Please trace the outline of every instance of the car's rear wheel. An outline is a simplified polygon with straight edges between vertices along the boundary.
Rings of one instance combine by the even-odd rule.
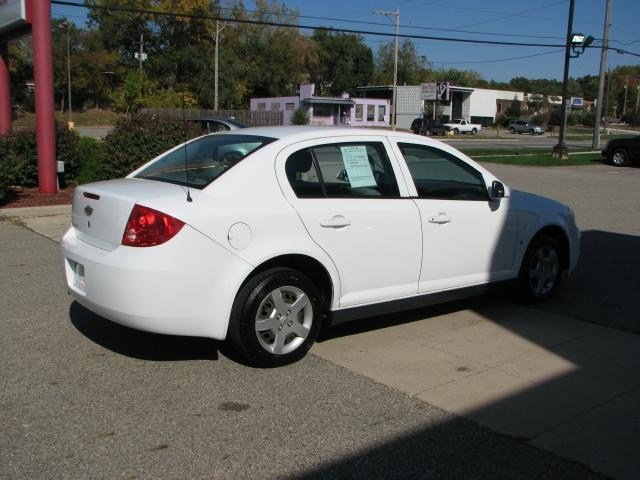
[[[454,128],[454,133],[455,135],[459,134],[459,130],[458,128]]]
[[[515,130],[512,126],[509,130],[509,131],[511,134],[515,134]]]
[[[530,129],[529,132],[530,135],[534,135],[535,133],[536,132],[532,129]]]
[[[425,131],[425,135],[427,136],[431,136],[432,134],[432,133],[431,129],[426,129]]]
[[[261,367],[272,367],[288,364],[303,358],[317,338],[323,314],[322,300],[318,290],[312,282],[301,272],[288,268],[273,268],[251,278],[240,290],[234,303],[230,319],[229,338],[238,353],[251,365]]]
[[[476,135],[477,133],[477,129],[475,128],[473,128],[471,132],[473,134],[471,135]]]
[[[534,238],[526,252],[521,268],[518,282],[523,300],[531,303],[540,302],[546,300],[552,296],[556,290],[561,280],[562,262],[562,252],[557,241],[554,237],[547,235],[542,235]]]
[[[628,164],[628,154],[626,150],[622,149],[618,149],[614,150],[611,156],[611,161],[614,166],[624,166]]]

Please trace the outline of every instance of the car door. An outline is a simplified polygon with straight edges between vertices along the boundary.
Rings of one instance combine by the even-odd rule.
[[[418,291],[424,293],[476,285],[496,280],[502,280],[513,276],[516,236],[515,216],[509,214],[509,199],[490,200],[482,172],[467,162],[453,154],[437,147],[398,141],[397,151],[405,161],[415,187],[415,202],[420,211],[423,234],[423,257]]]
[[[301,143],[283,150],[276,161],[277,175],[285,195],[297,212],[310,236],[331,258],[340,276],[339,307],[347,307],[407,297],[417,293],[422,251],[421,221],[417,206],[408,196],[407,186],[402,180],[397,162],[387,151],[388,143],[377,137],[353,137]]]

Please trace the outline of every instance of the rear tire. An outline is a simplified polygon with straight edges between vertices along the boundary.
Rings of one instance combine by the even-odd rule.
[[[471,135],[476,135],[477,133],[477,129],[475,128],[473,128],[471,133],[473,134]]]
[[[454,128],[454,135],[455,135],[459,134],[459,130],[458,128]]]
[[[515,134],[515,130],[512,126],[509,130],[510,134]]]
[[[541,235],[534,238],[529,246],[522,262],[518,282],[519,290],[523,300],[528,303],[537,303],[547,300],[555,293],[561,280],[562,266],[562,253],[558,241],[550,235]]]
[[[304,357],[315,341],[320,330],[324,309],[320,293],[314,284],[303,273],[289,268],[279,267],[264,271],[251,278],[240,290],[234,302],[231,314],[229,329],[229,339],[235,349],[250,365],[258,367],[275,367],[292,363]]]

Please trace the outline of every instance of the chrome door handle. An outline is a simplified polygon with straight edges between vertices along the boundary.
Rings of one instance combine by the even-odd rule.
[[[440,224],[445,224],[450,222],[453,220],[445,213],[440,213],[436,216],[429,217],[428,221],[431,223]]]
[[[327,228],[341,228],[349,226],[352,223],[348,219],[341,215],[336,215],[329,219],[324,219],[320,221],[320,226]]]

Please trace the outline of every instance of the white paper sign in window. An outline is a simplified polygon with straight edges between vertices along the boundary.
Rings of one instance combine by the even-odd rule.
[[[377,185],[368,158],[367,151],[365,146],[342,146],[341,149],[343,160],[348,176],[351,187],[374,187]]]

